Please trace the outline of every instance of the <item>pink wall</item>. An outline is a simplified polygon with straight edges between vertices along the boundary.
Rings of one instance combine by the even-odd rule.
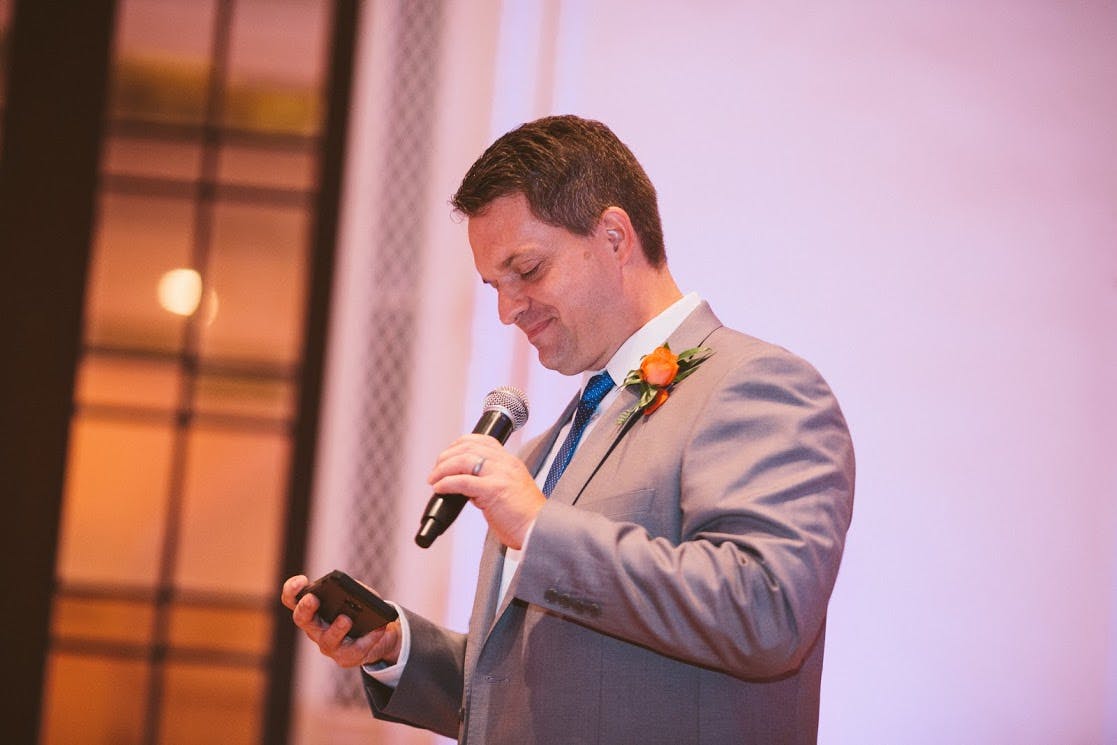
[[[633,147],[660,188],[671,265],[684,286],[706,295],[727,322],[800,351],[827,375],[844,404],[858,446],[860,478],[853,531],[832,606],[822,720],[823,743],[1117,743],[1117,456],[1117,95],[1117,3],[933,3],[839,2],[791,8],[764,3],[658,3],[563,2],[553,26],[554,2],[506,8],[494,101],[494,135],[539,113],[570,111],[605,120]],[[571,386],[534,368],[529,373],[534,428],[543,428]],[[473,328],[475,339],[500,339],[483,298]],[[513,373],[475,360],[475,375],[491,381]],[[537,56],[554,47],[553,64]]]
[[[569,111],[605,120],[632,146],[659,187],[671,265],[684,288],[702,293],[729,324],[782,344],[813,360],[839,394],[854,434],[860,464],[857,503],[846,558],[831,606],[821,728],[821,743],[1117,744],[1117,231],[1117,1],[956,3],[835,0],[810,4],[739,2],[648,3],[631,0],[523,0],[482,6],[500,18],[495,40],[465,27],[479,6],[452,2],[458,22],[448,25],[446,99],[429,217],[446,297],[477,293],[471,319],[459,304],[430,310],[430,338],[468,340],[461,421],[426,421],[429,441],[410,443],[411,502],[426,501],[423,474],[449,432],[472,427],[481,396],[494,386],[514,381],[527,387],[533,408],[527,435],[544,428],[577,384],[524,363],[524,349],[495,320],[492,297],[463,265],[464,230],[448,227],[445,203],[469,161],[494,136],[538,114]],[[469,509],[426,559],[447,571],[425,571],[407,586],[424,588],[417,608],[465,629],[483,522]],[[360,252],[376,238],[354,229],[349,250]],[[352,189],[353,215],[370,204]],[[352,157],[375,174],[375,157]],[[401,547],[405,567],[422,563]]]
[[[790,347],[814,362],[835,386],[852,426],[860,460],[857,505],[846,559],[832,605],[820,740],[825,743],[1117,743],[1117,385],[1117,3],[972,2],[948,3],[835,2],[826,4],[585,2],[564,3],[553,108],[603,119],[633,147],[660,188],[671,265],[684,286],[707,296],[726,322]]]

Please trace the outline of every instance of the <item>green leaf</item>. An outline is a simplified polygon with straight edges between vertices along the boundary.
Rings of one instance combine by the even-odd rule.
[[[642,381],[639,370],[631,370],[622,383],[622,387],[625,387],[643,382]]]

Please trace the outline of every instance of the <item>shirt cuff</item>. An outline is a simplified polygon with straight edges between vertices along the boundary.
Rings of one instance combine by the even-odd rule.
[[[411,641],[411,633],[406,614],[402,608],[393,602],[388,601],[397,611],[400,624],[401,646],[398,661],[394,664],[390,664],[383,661],[379,661],[362,665],[362,670],[375,680],[383,685],[393,688],[397,686],[401,678],[410,653]]]
[[[534,529],[536,523],[537,517],[533,519],[526,532],[522,544],[520,551],[522,553],[526,551]]]

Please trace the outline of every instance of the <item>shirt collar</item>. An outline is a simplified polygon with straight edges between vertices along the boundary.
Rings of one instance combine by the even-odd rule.
[[[637,369],[643,356],[665,343],[668,338],[701,303],[701,299],[697,293],[692,292],[677,300],[635,332],[619,347],[605,368],[617,386],[622,384],[629,371]],[[583,390],[588,380],[601,370],[583,373]]]

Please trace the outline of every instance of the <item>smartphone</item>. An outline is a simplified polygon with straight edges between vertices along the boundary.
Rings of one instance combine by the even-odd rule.
[[[343,572],[335,570],[311,583],[297,594],[296,600],[300,599],[307,593],[313,593],[319,599],[320,605],[317,614],[324,622],[331,623],[341,613],[352,619],[353,625],[347,633],[348,637],[356,639],[396,619],[399,615],[393,606]]]

